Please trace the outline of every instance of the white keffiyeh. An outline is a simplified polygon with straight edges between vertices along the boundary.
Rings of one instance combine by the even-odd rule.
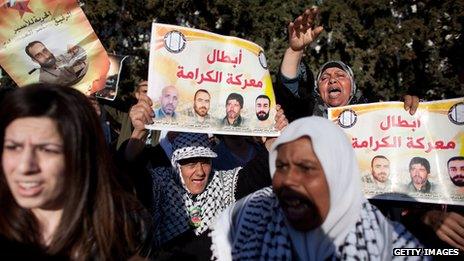
[[[214,257],[220,260],[316,260],[335,259],[390,260],[393,247],[418,247],[418,242],[402,225],[390,222],[374,207],[367,202],[361,191],[359,168],[352,147],[344,133],[330,121],[319,117],[307,117],[292,122],[274,143],[271,149],[269,162],[272,177],[274,173],[278,146],[292,141],[304,136],[310,137],[315,152],[323,168],[329,188],[330,198],[330,207],[328,215],[321,226],[308,232],[297,231],[288,224],[274,194],[269,187],[256,192],[227,209],[220,217],[215,225],[212,234],[213,244],[212,248]]]

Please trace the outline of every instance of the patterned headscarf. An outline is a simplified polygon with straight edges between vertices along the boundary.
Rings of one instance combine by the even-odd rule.
[[[155,226],[155,246],[158,246],[190,229],[198,236],[207,230],[216,216],[229,205],[235,201],[235,189],[240,168],[226,171],[212,171],[209,175],[208,183],[202,193],[194,195],[188,191],[182,178],[178,161],[184,159],[201,157],[212,158],[218,156],[211,149],[207,134],[189,133],[182,133],[177,136],[173,142],[173,152],[171,160],[172,168],[156,168],[151,170],[151,174],[153,182],[153,201],[152,213]]]
[[[353,149],[343,131],[329,120],[319,117],[305,117],[292,122],[282,133],[272,145],[269,160],[271,176],[274,175],[278,146],[293,141],[304,136],[310,137],[315,152],[323,168],[329,189],[330,197],[330,207],[328,215],[320,227],[307,232],[295,230],[286,219],[275,195],[270,188],[261,190],[236,203],[235,207],[227,209],[219,219],[212,232],[213,242],[212,252],[219,260],[242,259],[265,260],[289,260],[295,257],[299,260],[324,260],[328,258],[372,260],[391,260],[392,247],[418,247],[418,241],[399,224],[392,224],[374,207],[368,203],[362,194],[359,170]]]
[[[179,160],[197,157],[215,158],[217,155],[212,149],[207,134],[193,133],[180,133],[174,140],[172,145],[173,147],[173,152],[171,160],[171,164],[175,169],[177,167],[177,163]]]
[[[340,69],[346,72],[350,78],[351,83],[351,87],[350,98],[348,102],[348,105],[355,94],[357,90],[357,87],[354,78],[354,74],[351,68],[347,65],[341,61],[330,61],[322,65],[322,66],[315,80],[314,89],[314,91],[318,94],[319,94],[318,85],[318,83],[323,73],[326,69],[335,67]]]

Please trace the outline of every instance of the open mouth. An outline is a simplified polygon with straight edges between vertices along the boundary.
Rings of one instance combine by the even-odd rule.
[[[206,179],[206,177],[202,177],[200,178],[194,178],[192,179],[192,183],[195,184],[199,185],[203,184]]]
[[[279,197],[279,201],[282,208],[287,218],[291,221],[296,221],[304,219],[315,212],[315,208],[314,203],[307,199],[293,192],[283,191]]]
[[[20,181],[16,184],[18,184],[18,191],[21,196],[30,197],[34,196],[40,193],[42,189],[41,182],[35,181]]]
[[[330,99],[331,98],[336,98],[341,95],[341,88],[340,88],[337,86],[329,86],[328,91]]]

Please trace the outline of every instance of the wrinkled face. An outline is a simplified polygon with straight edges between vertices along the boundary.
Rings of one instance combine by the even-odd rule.
[[[140,99],[140,95],[143,94],[145,94],[146,96],[148,89],[148,83],[147,81],[143,81],[138,84],[138,88],[136,92],[135,93],[136,98],[137,100]]]
[[[313,149],[312,144],[310,139],[305,136],[294,141],[280,145],[277,150],[276,169],[273,179],[273,189],[278,198],[280,204],[287,219],[294,228],[298,230],[305,231],[311,230],[321,225],[327,217],[330,207],[330,197],[328,184],[322,167]]]
[[[3,155],[2,160],[3,172],[10,190],[17,204],[23,208],[34,210],[39,209],[54,210],[62,208],[62,202],[65,172],[65,159],[63,151],[63,142],[58,130],[55,122],[49,118],[43,117],[27,117],[17,119],[8,125],[6,129],[3,147]]]
[[[178,103],[178,94],[177,89],[173,86],[168,86],[163,89],[162,94],[160,98],[160,102],[162,107],[162,110],[168,115],[173,115]]]
[[[454,161],[450,161],[448,165],[448,172],[453,183],[457,186],[464,186],[464,160],[452,160]]]
[[[189,158],[191,159],[180,160],[179,162],[181,171],[181,175],[185,185],[188,191],[193,194],[198,194],[202,193],[205,189],[208,183],[208,179],[212,168],[211,165],[211,158]]]
[[[240,104],[237,100],[233,99],[232,99],[228,101],[227,102],[226,106],[227,118],[233,120],[234,120],[238,118],[240,114],[241,108]]]
[[[388,159],[382,158],[375,158],[372,162],[372,174],[374,178],[375,179],[380,182],[383,183],[387,181],[390,173],[390,163]]]
[[[35,61],[41,65],[41,67],[43,67],[50,68],[55,66],[56,64],[56,59],[54,55],[42,44],[40,43],[36,43],[29,48],[29,51],[34,61]]]
[[[421,164],[413,164],[410,169],[410,173],[411,179],[415,186],[421,187],[426,184],[428,178],[428,174],[426,168]]]
[[[319,93],[324,103],[333,107],[344,106],[348,104],[350,98],[351,90],[351,78],[346,72],[339,68],[335,67],[331,67],[326,69],[322,74],[318,82],[318,87]]]
[[[198,115],[202,117],[206,116],[209,110],[210,106],[210,96],[208,93],[200,91],[196,94],[194,102],[194,110],[196,113]]]
[[[258,98],[256,101],[255,107],[256,115],[258,119],[258,120],[263,121],[267,120],[269,116],[270,108],[269,100],[265,98]]]

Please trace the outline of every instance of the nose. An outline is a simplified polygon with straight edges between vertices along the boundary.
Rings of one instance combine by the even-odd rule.
[[[330,75],[329,80],[330,83],[335,83],[337,79],[336,80],[336,76],[332,75]]]
[[[300,174],[292,167],[290,167],[285,176],[284,180],[284,184],[288,186],[296,186],[301,183],[301,181]]]
[[[195,166],[195,173],[200,176],[201,176],[205,175],[205,171],[204,171],[202,162],[197,162]]]
[[[32,147],[26,147],[23,151],[19,159],[18,167],[17,168],[20,174],[27,175],[33,174],[39,171],[40,168],[39,165],[36,153],[35,152]]]

